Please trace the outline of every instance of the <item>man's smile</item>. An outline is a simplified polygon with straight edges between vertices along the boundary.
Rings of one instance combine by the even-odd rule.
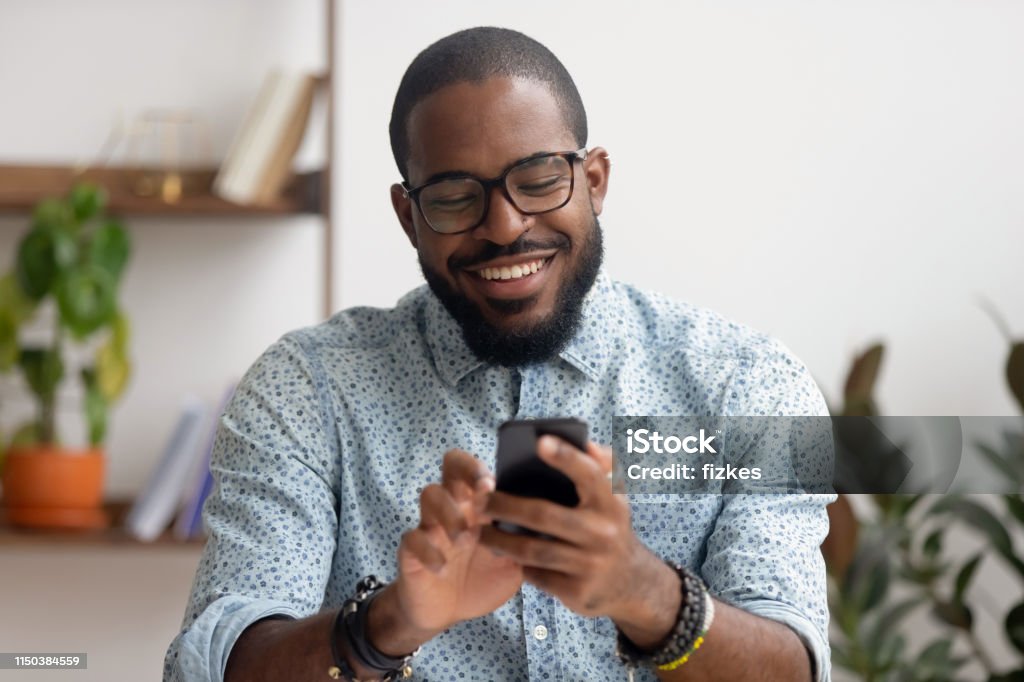
[[[551,265],[557,254],[557,250],[544,253],[522,254],[497,258],[462,270],[468,277],[464,278],[470,286],[478,291],[484,298],[499,299],[518,299],[536,296],[544,286],[550,275]]]

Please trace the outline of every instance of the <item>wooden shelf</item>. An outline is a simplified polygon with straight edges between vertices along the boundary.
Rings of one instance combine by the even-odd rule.
[[[113,500],[103,505],[111,518],[111,528],[100,530],[39,530],[15,528],[8,525],[2,504],[0,504],[0,548],[6,550],[10,548],[55,546],[66,547],[123,548],[129,549],[154,547],[199,550],[205,545],[205,538],[183,541],[173,537],[168,530],[152,542],[142,542],[131,536],[125,531],[123,522],[131,505],[131,501],[121,500]]]
[[[183,189],[180,199],[174,203],[167,203],[159,196],[140,196],[132,189],[139,187],[144,175],[153,172],[141,169],[118,167],[91,168],[81,172],[69,166],[0,165],[0,212],[28,212],[42,199],[64,195],[77,181],[89,181],[103,186],[109,194],[108,208],[113,214],[178,216],[201,215],[226,216],[242,216],[308,214],[321,214],[322,173],[318,171],[296,174],[280,197],[265,205],[252,206],[235,204],[215,196],[211,190],[216,169],[200,169],[181,172]]]

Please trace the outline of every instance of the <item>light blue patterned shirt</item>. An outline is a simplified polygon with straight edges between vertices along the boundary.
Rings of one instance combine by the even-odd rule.
[[[289,333],[268,349],[246,374],[222,419],[212,463],[217,485],[204,510],[211,532],[199,566],[180,634],[172,642],[165,661],[165,680],[221,680],[231,648],[246,626],[273,613],[299,618],[339,607],[363,575],[393,578],[401,533],[418,524],[418,492],[439,479],[442,454],[455,447],[474,453],[493,470],[497,425],[515,417],[577,416],[589,422],[592,440],[609,444],[614,415],[827,415],[823,397],[804,366],[776,341],[707,311],[614,282],[602,273],[587,298],[580,331],[556,359],[517,370],[483,364],[469,350],[455,321],[425,286],[411,292],[393,309],[350,308],[318,326]],[[635,533],[655,552],[699,571],[715,598],[792,627],[812,654],[819,682],[830,680],[825,570],[819,547],[829,528],[825,508],[834,494],[649,496],[631,503]],[[434,682],[514,680],[626,680],[626,671],[614,656],[615,628],[609,620],[580,617],[529,584],[489,616],[458,624],[426,644],[414,662],[414,679]],[[644,670],[636,679],[657,679]]]

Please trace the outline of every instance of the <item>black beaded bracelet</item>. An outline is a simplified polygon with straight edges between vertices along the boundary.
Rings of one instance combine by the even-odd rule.
[[[656,668],[672,665],[689,655],[699,645],[708,620],[709,597],[706,586],[698,576],[684,566],[666,561],[679,575],[681,583],[681,603],[675,626],[662,642],[651,652],[642,651],[626,637],[622,631],[618,630],[616,653],[623,663],[631,667],[641,667]]]

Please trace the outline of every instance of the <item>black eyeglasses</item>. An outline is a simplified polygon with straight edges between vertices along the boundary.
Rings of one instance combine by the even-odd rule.
[[[460,175],[438,179],[413,188],[403,181],[404,194],[412,200],[431,229],[442,234],[455,234],[471,230],[482,224],[488,213],[491,192],[496,187],[500,188],[509,202],[522,214],[535,215],[557,210],[568,203],[573,193],[575,161],[587,159],[587,149],[580,149],[575,151],[543,153],[508,166],[497,178],[483,179],[469,175]]]

